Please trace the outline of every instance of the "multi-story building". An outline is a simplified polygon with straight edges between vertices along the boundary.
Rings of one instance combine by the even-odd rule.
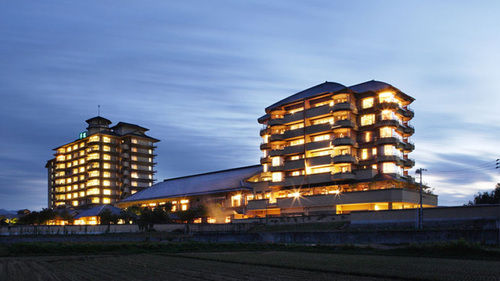
[[[122,201],[118,205],[123,208],[137,203],[143,206],[155,206],[171,202],[173,211],[179,210],[180,203],[186,209],[199,203],[220,202],[225,219],[213,221],[222,222],[238,218],[332,214],[344,214],[356,211],[418,208],[420,204],[420,187],[408,173],[415,163],[408,155],[414,148],[414,144],[409,141],[415,129],[409,124],[415,113],[408,107],[414,99],[389,84],[376,81],[370,81],[349,87],[336,83],[326,82],[286,98],[266,108],[266,114],[257,120],[264,125],[260,133],[264,142],[259,146],[263,153],[260,167],[253,166],[167,180]],[[423,207],[437,207],[437,195],[424,191],[422,198]]]
[[[85,207],[98,204],[112,204],[126,197],[150,186],[155,182],[154,173],[155,144],[158,140],[146,135],[147,128],[132,124],[121,122],[112,127],[108,127],[112,122],[105,118],[99,116],[87,120],[88,126],[86,131],[81,133],[77,140],[55,148],[55,158],[49,160],[46,166],[48,173],[49,207],[54,208],[62,205],[78,207]]]
[[[407,171],[416,163],[407,156],[415,147],[409,140],[415,130],[409,123],[415,113],[408,107],[414,99],[391,85],[377,81],[369,81],[349,87],[334,82],[326,82],[303,91],[282,100],[266,108],[266,114],[257,120],[264,126],[260,132],[264,142],[259,146],[263,153],[261,160],[263,167],[262,178],[269,182],[269,188],[262,191],[262,199],[268,200],[265,211],[280,214],[285,210],[294,212],[292,207],[278,202],[290,197],[300,197],[343,194],[343,197],[349,196],[349,192],[389,189],[399,187],[400,191],[417,188]],[[302,213],[313,210],[320,205],[326,208],[316,208],[318,211],[334,208],[339,213],[355,210],[404,208],[415,207],[415,205],[404,201],[378,197],[371,193],[372,199],[344,200],[351,204],[342,204],[342,200],[320,203],[320,198],[317,204],[295,211]],[[265,207],[249,206],[257,214]],[[429,200],[428,205],[435,205],[438,199],[434,196],[435,202]],[[303,201],[314,202],[315,198],[311,197]],[[394,196],[385,191],[386,196]]]

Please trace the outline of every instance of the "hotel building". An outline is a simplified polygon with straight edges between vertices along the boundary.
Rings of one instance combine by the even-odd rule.
[[[51,209],[62,205],[77,207],[86,207],[102,204],[112,204],[128,196],[153,185],[155,170],[154,155],[155,144],[158,140],[146,135],[147,128],[132,124],[121,122],[110,128],[111,121],[102,117],[95,117],[86,121],[88,124],[87,131],[81,133],[77,140],[55,148],[55,157],[47,162],[48,176],[48,204]]]
[[[119,202],[118,207],[125,207],[135,204],[151,207],[167,203],[173,204],[173,211],[189,208],[201,203],[217,202],[222,208],[225,220],[207,220],[214,222],[224,222],[232,219],[258,217],[333,214],[344,214],[356,211],[418,208],[420,204],[419,186],[408,173],[415,163],[409,156],[416,146],[409,140],[415,129],[409,124],[415,113],[408,106],[415,100],[390,84],[377,81],[370,81],[349,87],[331,82],[326,82],[288,97],[266,108],[266,114],[257,120],[264,127],[259,131],[263,141],[259,148],[263,154],[259,165],[167,180]],[[424,191],[422,203],[424,207],[437,207],[437,196]]]
[[[257,120],[264,125],[259,134],[264,138],[260,148],[263,153],[261,160],[263,168],[262,178],[268,182],[268,188],[260,191],[257,197],[268,201],[262,202],[250,202],[246,214],[261,215],[265,212],[280,215],[288,213],[304,214],[325,211],[343,213],[358,210],[400,209],[416,207],[419,200],[414,201],[416,194],[410,190],[418,190],[418,186],[408,172],[416,163],[408,156],[414,149],[414,144],[409,140],[415,130],[409,123],[415,113],[408,107],[415,99],[387,83],[376,81],[370,81],[349,87],[334,82],[326,82],[303,91],[282,100],[266,108],[266,114]],[[437,203],[437,196],[426,197],[425,205],[434,207]]]

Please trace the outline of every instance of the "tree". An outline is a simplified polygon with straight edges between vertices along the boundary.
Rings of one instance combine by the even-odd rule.
[[[107,209],[105,209],[99,213],[100,220],[100,224],[103,225],[117,224],[120,217],[117,215],[113,214],[111,210]]]
[[[499,204],[500,202],[500,183],[497,183],[495,188],[493,191],[489,192],[479,192],[474,196],[474,200],[469,202],[467,205],[489,204]]]

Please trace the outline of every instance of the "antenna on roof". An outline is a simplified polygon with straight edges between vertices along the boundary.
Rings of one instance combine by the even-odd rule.
[[[100,105],[98,105],[98,117],[100,117]]]

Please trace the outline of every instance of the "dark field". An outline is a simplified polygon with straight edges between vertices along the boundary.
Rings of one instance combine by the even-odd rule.
[[[174,254],[151,253],[143,254],[87,255],[43,256],[28,256],[0,257],[0,280],[138,280],[304,280],[500,280],[500,261],[495,261],[417,257],[397,257],[391,256],[314,253],[268,251],[253,252],[182,253]]]

